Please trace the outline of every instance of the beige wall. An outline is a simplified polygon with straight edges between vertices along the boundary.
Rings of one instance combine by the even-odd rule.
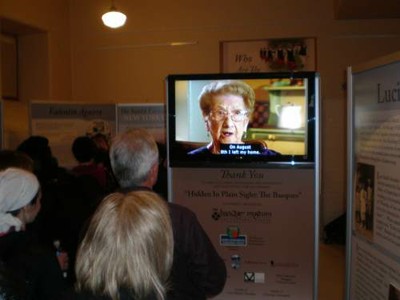
[[[113,31],[101,25],[100,15],[110,6],[110,1],[104,0],[37,0],[34,5],[28,0],[11,1],[0,0],[0,12],[48,30],[49,48],[49,99],[60,100],[116,102],[165,102],[164,80],[167,74],[188,73],[206,73],[219,72],[219,41],[234,40],[296,37],[317,37],[317,70],[321,73],[322,83],[322,212],[322,222],[326,223],[344,212],[346,193],[346,94],[344,88],[346,66],[358,64],[400,50],[400,19],[374,20],[334,20],[334,0],[275,1],[255,0],[244,1],[240,0],[205,0],[145,1],[115,0],[116,6],[128,15],[127,26]],[[167,46],[171,42],[195,42],[194,45],[175,47]],[[7,118],[6,127],[12,126]],[[40,13],[40,9],[51,13]]]
[[[126,26],[118,30],[112,30],[101,26],[99,15],[109,7],[107,1],[89,0],[85,1],[71,0],[72,55],[73,59],[73,100],[132,102],[165,102],[164,79],[167,74],[188,73],[204,73],[219,72],[219,41],[232,40],[294,37],[317,37],[317,67],[322,79],[322,180],[322,222],[327,223],[345,211],[346,185],[346,94],[342,87],[345,82],[345,68],[392,52],[400,50],[400,19],[386,20],[366,20],[352,21],[334,20],[333,0],[277,1],[251,0],[247,1],[230,0],[174,1],[154,1],[137,3],[126,0],[119,0],[114,3],[129,16]],[[198,42],[195,45],[176,47],[162,45],[171,42]]]
[[[23,140],[29,136],[29,115],[28,104],[30,100],[43,99],[71,100],[70,30],[69,25],[69,0],[39,0],[34,2],[27,0],[10,1],[0,0],[0,17],[12,20],[23,25],[14,29],[20,31],[18,56],[19,62],[19,90],[18,101],[4,101],[4,147],[13,149]]]

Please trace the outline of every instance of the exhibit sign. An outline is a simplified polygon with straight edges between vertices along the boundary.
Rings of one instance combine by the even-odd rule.
[[[117,109],[117,132],[121,132],[125,131],[129,129],[138,128],[145,128],[153,135],[157,142],[165,143],[165,104],[158,103],[156,104],[118,104]]]
[[[233,169],[229,168],[213,169],[189,168],[172,168],[173,187],[172,199],[194,211],[206,232],[226,264],[228,277],[224,291],[214,299],[223,300],[246,299],[287,299],[306,300],[315,299],[314,286],[316,280],[316,245],[315,240],[316,216],[315,195],[316,181],[314,169]]]
[[[54,157],[56,157],[60,166],[69,168],[77,164],[71,149],[74,139],[79,136],[93,136],[99,134],[103,135],[108,140],[115,135],[116,129],[116,106],[113,104],[99,104],[77,103],[35,101],[30,104],[31,135],[39,135],[48,138],[51,149]]]
[[[399,171],[400,157],[400,52],[348,70],[349,86],[349,180],[348,203],[348,234],[347,261],[347,284],[346,295],[348,300],[381,299],[400,299],[400,175]]]

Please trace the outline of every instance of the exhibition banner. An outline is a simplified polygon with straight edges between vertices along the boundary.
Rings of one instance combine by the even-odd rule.
[[[0,149],[2,149],[4,144],[4,129],[3,122],[4,118],[3,113],[3,100],[0,100]]]
[[[117,132],[122,132],[134,128],[145,128],[153,135],[157,142],[165,144],[165,104],[118,104],[117,109]]]
[[[67,167],[71,167],[77,164],[71,149],[74,139],[79,136],[93,136],[97,134],[101,134],[109,141],[116,131],[116,109],[114,104],[98,104],[54,102],[41,102],[31,102],[30,108],[31,128],[31,135],[40,135],[48,138],[53,155],[57,159],[60,166]]]
[[[287,299],[306,300],[315,299],[316,268],[317,246],[315,242],[316,225],[316,174],[314,168],[306,169],[284,168],[280,169],[188,168],[171,168],[172,200],[193,210],[219,253],[227,265],[228,277],[225,288],[221,294],[214,299],[221,300],[248,299]]]
[[[400,299],[400,175],[399,171],[400,161],[400,53],[398,53],[354,69],[349,69],[349,80],[351,88],[350,99],[349,158],[349,172],[348,223],[347,284],[347,299],[352,300],[377,299]]]

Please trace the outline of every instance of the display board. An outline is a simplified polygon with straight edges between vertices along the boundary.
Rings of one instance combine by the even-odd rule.
[[[389,56],[378,59],[348,70],[349,85],[349,135],[348,139],[349,155],[348,227],[347,244],[347,278],[346,299],[351,300],[380,299],[400,299],[400,174],[399,170],[400,160],[400,140],[399,136],[400,122],[400,52]]]
[[[186,206],[193,210],[226,264],[228,277],[224,291],[214,299],[224,300],[245,299],[267,299],[286,298],[300,300],[317,299],[315,291],[317,280],[316,242],[318,222],[315,216],[317,212],[316,202],[316,181],[314,169],[230,169],[172,168],[173,187],[173,201]]]
[[[160,103],[155,104],[117,104],[117,132],[122,132],[128,129],[135,128],[145,128],[153,135],[157,142],[165,144],[165,105]]]
[[[31,135],[38,135],[47,137],[54,156],[57,158],[60,165],[68,168],[75,165],[76,161],[73,156],[71,148],[73,141],[76,137],[84,135],[91,136],[102,133],[109,142],[115,134],[133,128],[146,128],[155,138],[159,143],[165,143],[165,105],[160,103],[154,104],[97,104],[64,102],[32,101],[30,105],[30,113]]]
[[[280,84],[282,78],[286,79],[288,74],[259,74],[237,74],[169,76],[167,80],[169,89],[167,118],[170,185],[169,200],[187,207],[194,211],[226,265],[228,276],[224,291],[214,299],[223,300],[271,299],[287,299],[306,300],[317,299],[318,274],[319,208],[319,74],[307,74],[307,80],[301,82],[301,86],[287,88],[290,92],[279,86],[279,90],[265,86],[266,78],[272,78]],[[261,82],[265,85],[259,88],[272,94],[264,103],[273,106],[272,113],[277,108],[276,102],[287,104],[293,99],[293,91],[297,93],[294,97],[303,103],[305,126],[300,124],[298,128],[287,128],[274,121],[269,124],[265,120],[257,138],[262,139],[278,133],[280,138],[289,144],[280,157],[262,157],[260,152],[250,157],[249,151],[239,151],[235,157],[227,155],[225,159],[221,159],[224,153],[203,156],[196,160],[184,155],[173,153],[182,150],[179,146],[195,143],[198,148],[208,139],[206,134],[197,140],[197,135],[212,114],[203,113],[204,120],[196,118],[196,110],[189,99],[197,99],[201,89],[197,80],[203,85],[216,81],[233,80],[238,79],[250,83]],[[287,153],[295,148],[296,142],[301,142],[303,146],[301,155],[292,155],[293,159],[289,161]],[[292,136],[299,128],[303,130],[298,140]],[[236,126],[245,118],[236,118]],[[241,145],[246,145],[246,141],[241,144],[235,144],[235,150]],[[256,130],[254,125],[247,133],[251,133]],[[304,87],[303,82],[314,83]],[[258,76],[250,79],[245,76]],[[270,135],[261,133],[271,131]],[[225,114],[225,118],[234,118]],[[198,120],[199,124],[191,124]]]
[[[78,103],[52,102],[36,101],[31,103],[30,107],[31,135],[39,135],[48,138],[53,155],[57,158],[59,165],[69,168],[77,164],[72,152],[72,143],[76,137],[86,135],[103,134],[108,140],[116,133],[116,110],[114,104],[96,104]]]

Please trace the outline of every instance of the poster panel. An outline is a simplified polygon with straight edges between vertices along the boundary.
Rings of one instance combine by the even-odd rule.
[[[69,168],[77,164],[71,149],[74,139],[79,136],[92,136],[96,134],[102,134],[109,140],[115,135],[116,129],[116,109],[114,104],[94,104],[80,103],[46,102],[36,101],[38,102],[31,102],[30,108],[31,128],[31,135],[40,135],[48,138],[53,155],[57,158],[59,165],[64,167]]]
[[[4,114],[3,107],[3,102],[4,101],[0,100],[0,149],[3,149],[4,141],[3,142],[4,135],[3,131],[4,131],[3,121],[4,119],[3,112]]]
[[[314,285],[316,281],[315,264],[316,251],[315,234],[316,223],[315,213],[315,169],[236,169],[172,168],[172,201],[181,204],[193,210],[227,266],[228,276],[225,288],[221,294],[214,299],[221,300],[250,299],[286,299],[307,300],[314,299]]]
[[[349,219],[348,239],[349,241],[347,267],[348,284],[347,291],[347,299],[357,300],[372,299],[400,299],[390,298],[400,286],[400,175],[399,171],[400,159],[400,57],[400,53],[396,59],[362,68],[350,74],[352,83],[352,103],[351,126],[350,133],[352,137],[349,166],[352,183],[349,187],[349,199],[348,203]]]
[[[153,135],[157,142],[165,144],[165,126],[165,104],[119,104],[117,107],[117,133],[122,132],[134,128],[145,128]]]
[[[351,263],[351,267],[353,271],[352,282],[353,287],[351,290],[350,299],[367,299],[398,300],[400,288],[400,274],[398,258],[387,253],[381,248],[371,246],[367,240],[356,238],[352,242],[352,255],[354,258]],[[396,297],[393,296],[397,293]]]

